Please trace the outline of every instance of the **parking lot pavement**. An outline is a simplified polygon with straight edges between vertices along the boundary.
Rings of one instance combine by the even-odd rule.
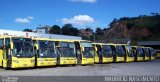
[[[123,63],[118,63],[102,64],[98,64],[82,66],[78,65],[74,66],[61,66],[45,68],[41,68],[27,69],[7,70],[3,70],[5,69],[0,68],[0,76],[112,76],[146,76],[160,76],[160,60],[154,60],[156,61],[141,62]]]

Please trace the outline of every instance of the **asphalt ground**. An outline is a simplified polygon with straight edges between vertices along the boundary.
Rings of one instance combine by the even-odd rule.
[[[0,68],[0,76],[156,76],[160,76],[160,59],[156,59],[158,60],[144,62],[140,62],[124,63],[118,63],[100,64],[89,65],[83,66],[79,65],[73,66],[58,66],[52,67],[34,68],[21,69],[17,69],[11,70],[13,69],[7,70],[2,69],[4,68]]]

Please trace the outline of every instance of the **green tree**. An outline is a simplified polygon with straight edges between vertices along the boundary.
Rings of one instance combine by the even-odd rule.
[[[54,34],[61,34],[61,28],[57,25],[53,25],[49,31],[49,33]]]
[[[65,24],[62,28],[62,33],[63,35],[67,35],[78,36],[79,32],[77,28],[73,27],[72,24]]]
[[[93,32],[93,29],[92,29],[88,27],[84,30],[88,32]]]
[[[96,34],[99,35],[103,35],[104,33],[102,29],[98,27],[97,29],[96,27]]]
[[[28,28],[27,28],[22,31],[26,32],[33,32],[33,30]]]

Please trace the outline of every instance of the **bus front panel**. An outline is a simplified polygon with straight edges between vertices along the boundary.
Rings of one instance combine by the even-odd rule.
[[[142,49],[143,48],[137,48],[137,61],[144,61],[144,53]]]
[[[35,65],[35,58],[34,57],[30,58],[24,58],[12,57],[12,63],[11,68],[19,68],[30,67],[34,67]]]
[[[116,46],[116,62],[124,62],[125,60],[124,55],[125,57],[125,52],[122,46]]]
[[[1,62],[1,66],[5,68],[19,68],[34,67],[35,65],[35,56],[33,47],[33,43],[31,39],[27,38],[17,37],[7,37],[2,40],[5,41],[5,46],[3,43],[3,48],[1,45],[1,51],[0,49],[2,61]]]
[[[102,48],[102,55],[103,59],[102,57],[102,63],[106,63],[113,62],[113,54],[112,56],[113,52],[112,54],[112,49],[110,45],[103,45]]]
[[[59,53],[60,53],[59,62],[60,65],[76,65],[77,63],[77,61],[75,49],[75,44],[73,42],[61,41],[59,43],[60,47],[58,47]]]
[[[149,49],[150,48],[143,48],[144,54],[144,60],[146,61],[150,60],[150,54],[151,56]]]
[[[36,49],[37,53],[36,56],[37,54],[37,60],[36,58],[37,64],[35,65],[40,66],[55,66],[57,62],[57,55],[55,47],[55,42],[54,41],[44,40],[39,40],[35,41],[34,39],[34,44],[37,44],[39,48],[38,49],[37,51]]]
[[[93,47],[85,47],[83,52],[82,50],[82,52],[83,56],[82,54],[82,60],[81,64],[83,65],[88,64],[94,64],[94,51]]]
[[[133,62],[134,60],[133,50],[132,50],[131,46],[127,45],[125,47],[126,54],[125,57],[125,62]]]

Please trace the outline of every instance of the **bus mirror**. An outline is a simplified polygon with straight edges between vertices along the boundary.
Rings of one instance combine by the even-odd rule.
[[[39,50],[39,48],[38,44],[36,44],[34,45],[36,50]]]
[[[97,51],[97,47],[95,47],[95,51]]]
[[[84,47],[81,47],[81,51],[84,51]]]
[[[13,49],[13,45],[14,46],[12,42],[10,44],[10,48]]]

